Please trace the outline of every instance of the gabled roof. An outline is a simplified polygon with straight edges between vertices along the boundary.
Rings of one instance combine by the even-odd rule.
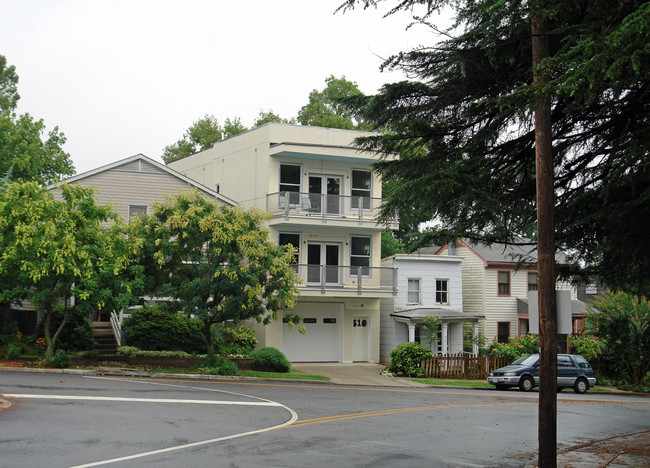
[[[52,184],[45,188],[49,190],[55,187],[60,183],[72,183],[106,171],[122,168],[129,168],[137,172],[160,173],[166,173],[181,180],[191,186],[231,206],[236,206],[237,202],[220,194],[213,190],[154,160],[140,153],[135,155],[83,173],[75,175],[58,183]]]
[[[525,245],[505,244],[486,244],[464,239],[456,239],[454,244],[463,246],[468,248],[472,251],[487,264],[537,264],[537,249],[535,244],[528,240],[522,239],[519,243]],[[556,262],[563,263],[567,262],[565,255],[559,252],[555,254]],[[446,244],[436,250],[437,254],[449,246]]]

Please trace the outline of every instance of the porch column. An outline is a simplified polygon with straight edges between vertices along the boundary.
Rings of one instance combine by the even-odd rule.
[[[445,355],[449,354],[448,345],[448,323],[444,322],[441,324],[442,332],[442,354]]]
[[[475,339],[473,343],[473,354],[478,357],[479,351],[478,340],[477,340],[479,332],[479,325],[478,321],[473,324],[473,330]]]
[[[415,329],[416,327],[414,323],[408,323],[408,341],[411,342],[415,342]]]

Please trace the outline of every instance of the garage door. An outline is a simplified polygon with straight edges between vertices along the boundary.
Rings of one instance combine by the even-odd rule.
[[[313,308],[295,312],[303,317],[303,322],[306,329],[306,334],[300,334],[296,326],[292,331],[287,324],[283,324],[283,352],[291,362],[337,362],[341,360],[342,354],[342,324],[341,313],[335,310],[320,311]]]

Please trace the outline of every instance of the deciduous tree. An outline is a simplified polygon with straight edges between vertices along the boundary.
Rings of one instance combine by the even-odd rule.
[[[241,120],[238,118],[231,119],[227,118],[223,127],[213,115],[206,115],[196,121],[187,129],[182,138],[175,143],[164,148],[162,156],[163,161],[167,164],[171,162],[185,157],[198,151],[201,151],[209,148],[216,142],[247,130],[247,128],[241,124]]]
[[[56,200],[51,192],[40,188],[36,182],[8,184],[0,196],[0,244],[3,253],[0,259],[0,278],[3,286],[0,295],[0,302],[7,303],[28,300],[44,314],[44,332],[47,345],[46,356],[51,356],[59,335],[73,314],[88,314],[92,308],[103,308],[108,301],[126,304],[128,293],[114,286],[123,282],[113,280],[124,273],[129,265],[131,251],[126,247],[123,232],[117,223],[108,228],[105,223],[116,222],[117,216],[110,206],[96,206],[92,189],[66,185],[60,186],[61,200]],[[63,317],[56,324],[53,320],[54,316]]]
[[[162,273],[161,294],[176,299],[181,310],[204,321],[205,338],[210,359],[214,359],[214,347],[210,329],[212,324],[255,318],[265,324],[277,318],[279,310],[293,307],[297,299],[297,276],[289,264],[294,256],[283,247],[275,245],[268,240],[268,232],[262,227],[267,216],[260,211],[220,206],[215,202],[204,198],[194,190],[169,197],[165,203],[155,204],[152,215],[139,219],[141,235],[153,248],[153,258]]]

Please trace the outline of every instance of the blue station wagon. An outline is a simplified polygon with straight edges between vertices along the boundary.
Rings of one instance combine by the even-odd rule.
[[[518,387],[522,391],[530,391],[539,385],[539,354],[530,354],[522,356],[507,366],[498,369],[490,373],[487,380],[498,389],[503,390],[513,387]],[[583,394],[591,387],[597,385],[593,370],[587,360],[580,355],[560,354],[557,357],[557,386],[558,392],[565,388],[572,387],[576,393]]]

